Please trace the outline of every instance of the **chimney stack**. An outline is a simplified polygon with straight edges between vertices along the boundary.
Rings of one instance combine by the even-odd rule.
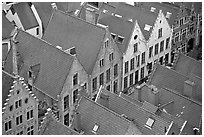
[[[79,112],[75,112],[74,115],[74,130],[75,130],[80,133],[81,131],[81,116]]]
[[[156,106],[158,106],[159,100],[159,92],[157,88],[153,85],[151,85],[149,86],[148,95],[148,100],[149,98],[148,102]]]
[[[196,85],[193,81],[187,80],[184,82],[184,89],[183,93],[184,95],[189,97],[192,98],[193,96],[193,92],[196,92]]]

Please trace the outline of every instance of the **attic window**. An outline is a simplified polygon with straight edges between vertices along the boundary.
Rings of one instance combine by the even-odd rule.
[[[145,26],[144,30],[149,31],[152,26],[145,24]]]
[[[75,55],[76,53],[75,47],[74,47],[70,49],[70,53],[71,55]]]
[[[153,12],[157,9],[155,7],[151,7],[151,10],[149,11]]]
[[[93,128],[93,131],[96,132],[98,131],[99,125],[95,124]]]
[[[154,119],[150,118],[149,117],[145,125],[145,126],[151,129],[155,121]]]
[[[166,18],[168,18],[169,19],[172,13],[168,12],[166,14]]]
[[[116,34],[111,33],[112,38],[115,39],[116,38]]]
[[[53,9],[57,9],[57,7],[56,3],[51,3],[51,5]]]
[[[117,40],[119,43],[123,43],[124,37],[119,36],[118,35]]]

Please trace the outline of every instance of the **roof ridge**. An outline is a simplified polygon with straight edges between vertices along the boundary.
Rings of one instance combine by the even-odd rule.
[[[85,99],[93,103],[94,104],[95,104],[100,107],[111,113],[120,118],[126,121],[127,122],[131,123],[131,121],[123,117],[119,114],[108,108],[90,99],[82,95]]]
[[[190,98],[178,93],[175,91],[165,87],[162,87],[164,88],[160,88],[168,91],[169,91],[177,95],[182,97],[183,98],[188,100],[200,106],[201,106],[203,105],[199,102]]]

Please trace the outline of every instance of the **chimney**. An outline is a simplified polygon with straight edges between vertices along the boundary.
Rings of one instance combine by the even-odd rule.
[[[74,115],[74,130],[75,130],[80,133],[81,131],[81,116],[79,112],[75,112]]]
[[[193,82],[189,80],[186,80],[184,83],[184,89],[183,93],[184,95],[189,97],[192,98],[193,96],[193,92],[196,92],[196,84]]]
[[[153,85],[150,85],[148,91],[148,102],[156,106],[158,106],[159,100],[159,92],[157,88]]]
[[[137,88],[136,86],[137,92],[135,92],[135,98],[141,102],[142,100],[142,96],[141,98],[142,94],[141,96],[142,93],[141,86],[137,86]]]
[[[98,103],[108,108],[109,108],[109,96],[103,93],[101,93],[99,98],[98,99]]]
[[[16,42],[12,40],[11,40],[13,55],[13,73],[15,76],[18,75],[18,71],[17,62],[17,57],[16,44],[18,42]]]

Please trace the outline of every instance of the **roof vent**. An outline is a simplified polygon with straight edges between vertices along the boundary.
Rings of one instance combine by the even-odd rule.
[[[151,10],[149,11],[153,12],[157,9],[155,7],[151,7]]]
[[[169,19],[172,13],[168,12],[166,14],[166,18],[168,18]]]
[[[57,6],[56,3],[51,3],[52,8],[57,10]]]
[[[58,49],[62,50],[62,47],[60,46],[56,46],[57,49],[58,47]]]
[[[145,24],[144,30],[149,31],[150,30],[152,26],[151,26],[147,24]]]
[[[114,15],[117,17],[122,18],[122,16],[117,14]]]

